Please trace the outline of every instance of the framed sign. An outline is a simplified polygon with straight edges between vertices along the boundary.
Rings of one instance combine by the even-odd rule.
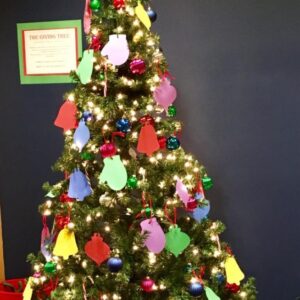
[[[20,78],[21,84],[39,84],[62,83],[71,83],[72,79],[69,75],[70,72],[77,69],[78,59],[82,54],[82,39],[81,20],[73,20],[69,21],[59,21],[32,23],[17,23],[18,43]]]

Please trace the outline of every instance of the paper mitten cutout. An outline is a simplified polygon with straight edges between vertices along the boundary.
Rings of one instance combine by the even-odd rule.
[[[107,182],[108,186],[113,190],[115,191],[119,191],[123,189],[126,185],[127,181],[127,177],[128,177],[126,169],[119,155],[116,155],[112,157],[108,157],[104,159],[104,167],[99,177],[99,183],[103,183]]]
[[[77,120],[76,118],[77,108],[74,102],[66,100],[62,106],[61,106],[57,116],[54,122],[55,126],[62,128],[66,131],[72,129],[77,128]]]
[[[190,216],[194,218],[197,222],[201,222],[202,220],[206,218],[209,213],[210,209],[210,202],[208,200],[204,200],[204,203],[205,205],[198,207],[196,209],[189,213]]]
[[[142,231],[142,233],[146,233],[147,237],[144,243],[150,252],[157,254],[159,253],[164,249],[166,241],[165,235],[163,231],[156,218],[152,218],[142,221],[140,224]]]
[[[128,60],[129,56],[129,50],[126,35],[122,34],[118,34],[120,35],[110,35],[109,37],[109,41],[103,48],[101,52],[102,56],[107,56],[112,65],[118,66],[123,64]]]
[[[71,198],[75,198],[81,201],[86,197],[90,195],[91,195],[92,191],[91,187],[86,176],[79,170],[74,170],[70,177],[70,180],[68,192],[68,196]]]
[[[142,1],[139,1],[137,7],[135,7],[135,13],[136,15],[139,19],[145,26],[148,30],[150,30],[152,23],[144,7],[141,2]]]
[[[138,142],[137,149],[138,152],[147,154],[147,156],[151,156],[154,152],[160,149],[160,145],[159,144],[157,135],[155,130],[152,124],[146,123],[141,129],[139,136]]]
[[[233,284],[240,285],[240,283],[245,277],[244,273],[241,270],[234,256],[228,256],[225,262],[225,268],[227,281],[229,284]]]
[[[82,60],[81,60],[76,72],[82,84],[86,84],[90,82],[93,70],[93,66],[94,62],[93,61],[94,55],[94,51],[93,49],[89,49],[84,51]]]
[[[169,106],[174,102],[177,96],[177,92],[174,86],[172,86],[170,81],[166,78],[163,78],[160,84],[156,89],[154,92],[154,100],[166,110],[164,111],[167,111]]]
[[[84,32],[87,34],[89,34],[91,26],[91,23],[92,11],[90,7],[90,0],[86,0],[85,8],[84,13],[83,19],[84,21]]]
[[[86,255],[95,262],[98,266],[110,257],[110,249],[108,245],[104,242],[102,237],[97,233],[96,233],[92,236],[91,240],[86,243],[85,248]]]
[[[68,260],[69,256],[74,255],[78,253],[78,248],[77,246],[74,232],[66,228],[65,228],[59,232],[56,242],[53,252],[54,255],[63,257],[64,260]]]
[[[213,290],[208,287],[204,287],[207,299],[210,300],[221,300],[214,292]]]
[[[167,250],[172,253],[177,257],[189,246],[190,242],[190,237],[185,233],[180,231],[182,230],[177,226],[170,228],[169,232],[166,235],[166,250]]]
[[[84,121],[83,120],[79,122],[79,125],[74,134],[74,142],[75,144],[78,148],[80,152],[81,152],[83,148],[88,142],[90,138],[90,132]]]

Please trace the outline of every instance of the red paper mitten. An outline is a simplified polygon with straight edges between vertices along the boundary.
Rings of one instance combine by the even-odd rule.
[[[103,238],[98,233],[94,233],[90,241],[86,243],[85,248],[85,252],[87,256],[95,262],[98,266],[105,261],[110,257],[110,249],[108,245],[104,242],[103,243]]]
[[[64,103],[61,107],[55,120],[54,124],[58,127],[63,128],[65,132],[66,131],[72,129],[77,128],[78,124],[76,117],[77,109],[77,108],[74,102],[66,100]]]
[[[160,146],[156,132],[153,125],[154,121],[152,117],[150,116],[144,116],[140,121],[143,125],[143,126],[140,132],[138,141],[137,150],[138,152],[147,154],[147,156],[151,156],[154,152],[161,148],[160,147]]]

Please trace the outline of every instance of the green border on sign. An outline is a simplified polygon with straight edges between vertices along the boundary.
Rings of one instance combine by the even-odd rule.
[[[68,75],[51,75],[33,76],[24,74],[24,66],[23,47],[22,34],[23,30],[33,30],[54,29],[67,28],[72,27],[76,27],[78,36],[77,37],[77,42],[78,40],[77,46],[78,56],[81,57],[82,55],[82,25],[81,20],[69,20],[65,21],[54,21],[46,22],[24,23],[17,23],[18,48],[19,60],[20,78],[21,84],[42,84],[65,83],[71,83],[73,82],[72,78]]]

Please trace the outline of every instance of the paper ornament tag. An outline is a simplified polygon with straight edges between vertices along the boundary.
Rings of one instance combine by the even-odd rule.
[[[31,277],[30,276],[27,282],[26,286],[23,293],[23,300],[31,300],[33,295],[33,287],[32,289],[33,278]]]
[[[119,191],[123,189],[126,185],[128,177],[126,169],[119,155],[113,155],[115,156],[105,158],[104,161],[104,167],[99,177],[99,182],[102,183],[107,183],[110,188],[115,191]]]
[[[59,232],[56,242],[53,252],[54,255],[63,257],[64,260],[68,260],[69,256],[74,255],[78,253],[78,248],[77,246],[74,232],[69,230],[68,228],[65,228]]]
[[[91,26],[91,23],[92,11],[90,7],[90,0],[86,0],[85,8],[84,13],[83,19],[84,21],[84,32],[87,34],[89,34]]]
[[[203,203],[205,205],[197,207],[196,209],[191,212],[189,212],[189,215],[194,218],[197,222],[201,222],[202,220],[206,218],[209,213],[210,209],[210,202],[208,200],[204,200]]]
[[[56,118],[54,122],[55,126],[59,127],[64,129],[64,131],[70,130],[76,128],[77,128],[77,120],[76,118],[77,108],[74,102],[66,100],[63,104],[60,108],[60,109]]]
[[[177,92],[174,86],[172,86],[170,80],[166,78],[163,78],[160,84],[155,90],[153,96],[154,96],[154,100],[166,110],[164,111],[168,111],[168,107],[174,102],[177,96]]]
[[[167,250],[172,253],[177,257],[189,246],[190,242],[190,237],[185,233],[180,231],[182,230],[177,226],[173,227],[172,226],[167,234],[166,232],[166,250]]]
[[[81,201],[86,197],[90,195],[91,195],[92,191],[91,187],[86,176],[79,170],[74,170],[74,171],[70,176],[70,180],[68,192],[68,196],[71,198],[75,198]]]
[[[152,218],[142,221],[140,224],[142,230],[142,234],[146,234],[148,236],[147,237],[144,243],[150,252],[152,252],[156,254],[160,253],[164,248],[166,243],[166,240],[165,235],[159,223],[158,223],[156,218]]]
[[[225,269],[227,281],[229,284],[233,284],[240,285],[240,283],[245,277],[244,273],[241,270],[234,256],[228,256],[225,262]]]
[[[221,300],[214,292],[213,290],[208,287],[204,287],[207,299],[210,300]]]
[[[129,56],[129,50],[128,45],[127,38],[125,34],[120,34],[118,35],[111,35],[110,34],[108,43],[104,46],[101,52],[102,56],[107,56],[110,63],[116,66],[122,65],[128,60]]]
[[[92,237],[90,241],[86,243],[85,248],[85,252],[87,256],[95,262],[98,266],[105,261],[110,257],[110,249],[108,245],[103,241],[103,239],[100,234],[96,233],[92,236]]]
[[[180,179],[177,179],[176,188],[176,192],[186,207],[190,199],[190,196],[186,187]]]
[[[152,124],[146,124],[144,125],[143,125],[140,132],[138,141],[137,150],[140,153],[144,153],[148,155],[146,156],[151,156],[154,152],[160,149],[160,145],[159,144],[157,135],[155,130]]]
[[[150,29],[152,24],[148,14],[147,13],[144,7],[141,2],[142,1],[138,1],[138,5],[135,8],[135,13],[138,18],[145,26],[149,31]]]
[[[74,142],[75,144],[78,148],[80,152],[81,152],[83,148],[88,142],[90,138],[90,132],[88,128],[85,123],[85,121],[81,120],[79,123],[79,125],[76,130],[74,134]]]
[[[81,60],[76,72],[82,84],[86,84],[90,82],[93,70],[93,66],[94,62],[93,61],[94,55],[94,51],[93,49],[89,49],[84,51],[82,60]]]

